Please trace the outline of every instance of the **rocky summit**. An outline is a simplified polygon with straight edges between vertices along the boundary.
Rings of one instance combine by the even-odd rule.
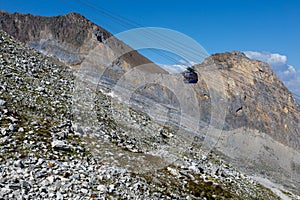
[[[185,84],[181,74],[171,75],[115,38],[107,40],[111,34],[78,14],[74,13],[55,17],[43,17],[0,11],[0,45],[0,123],[1,127],[0,148],[0,199],[171,199],[299,199],[300,171],[299,133],[300,109],[292,95],[275,75],[268,64],[248,59],[243,53],[237,52],[224,53],[212,55],[202,63],[194,66],[199,78],[198,84]]]
[[[25,43],[37,50],[56,59],[69,66],[78,67],[94,49],[99,43],[103,44],[105,40],[112,37],[112,35],[101,27],[88,20],[80,14],[74,13],[52,17],[48,17],[34,16],[30,14],[23,14],[17,13],[11,14],[4,11],[0,11],[0,28],[20,41]],[[129,66],[134,66],[146,63],[150,63],[152,62],[135,51],[131,51],[114,62],[122,62],[125,69]],[[122,48],[129,48],[127,45],[113,37],[112,42],[115,50]],[[157,66],[157,70],[161,73],[164,71]],[[102,57],[107,57],[112,56],[108,53]]]

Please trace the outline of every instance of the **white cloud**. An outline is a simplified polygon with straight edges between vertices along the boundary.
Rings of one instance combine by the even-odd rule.
[[[288,69],[283,72],[285,75],[291,75],[289,74],[296,75],[297,73],[297,72],[295,68],[293,66],[289,65],[288,64]]]
[[[296,68],[292,66],[287,64],[287,56],[276,53],[264,52],[263,53],[259,52],[249,51],[244,51],[245,55],[251,59],[254,59],[266,62],[271,66],[276,74],[284,83],[289,90],[293,93],[297,95],[297,96],[295,96],[300,104],[300,100],[298,96],[300,96],[300,70],[296,70]]]
[[[186,65],[171,65],[163,64],[159,66],[161,67],[167,71],[172,74],[176,73],[180,73],[184,71],[186,69]]]
[[[160,64],[158,65],[167,71],[172,74],[176,73],[180,73],[186,70],[187,67],[190,67],[196,64],[196,62],[190,61],[188,62],[184,60],[179,60],[179,63],[181,64],[168,65],[170,64]]]
[[[245,51],[246,56],[252,59],[254,59],[266,62],[272,66],[274,68],[281,67],[282,65],[286,65],[287,60],[287,56],[276,53],[264,52],[263,53],[250,51]]]

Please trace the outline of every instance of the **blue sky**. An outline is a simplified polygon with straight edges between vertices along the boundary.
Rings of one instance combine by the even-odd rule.
[[[42,0],[37,1],[27,0],[2,0],[0,3],[0,9],[10,12],[14,12],[29,13],[38,15],[49,16],[68,13],[73,11],[78,12],[114,34],[134,27],[126,26],[122,26],[98,10],[105,9],[109,11],[114,15],[117,14],[127,18],[144,26],[169,28],[185,34],[193,38],[205,48],[207,52],[212,53],[236,50],[261,53],[261,56],[279,55],[287,57],[281,70],[283,75],[290,65],[295,69],[295,73],[300,76],[300,0],[229,0],[225,1],[217,0],[212,1],[192,0],[179,1],[173,0],[131,0],[127,1],[117,0],[54,0],[50,1]],[[300,88],[300,77],[298,82],[294,83],[294,87]],[[87,6],[86,3],[92,4],[92,7]],[[266,60],[269,58],[261,58]]]
[[[265,51],[287,55],[289,63],[296,67],[300,66],[300,1],[296,0],[242,0],[213,1],[189,0],[182,1],[170,0],[149,0],[143,1],[131,0],[127,1],[117,0],[77,1],[71,0],[54,0],[50,1],[42,0],[37,1],[27,0],[2,0],[0,3],[0,9],[12,12],[30,13],[50,16],[76,11],[81,13],[98,24],[115,33],[125,30],[127,28],[117,27],[117,24],[110,24],[108,18],[102,15],[96,10],[81,4],[81,2],[90,2],[97,7],[101,7],[146,26],[169,28],[184,33],[198,41],[209,53],[221,52],[234,50],[251,51]]]

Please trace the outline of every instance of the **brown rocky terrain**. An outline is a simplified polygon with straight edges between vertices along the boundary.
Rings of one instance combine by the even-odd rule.
[[[300,134],[299,130],[300,118],[300,108],[292,94],[287,89],[279,78],[277,78],[270,66],[264,62],[252,60],[246,57],[243,53],[237,52],[214,54],[197,67],[200,73],[212,65],[218,65],[222,78],[222,82],[226,84],[225,90],[229,105],[229,109],[226,118],[226,122],[224,130],[238,129],[243,127],[249,129],[258,130],[269,135],[275,140],[298,151],[300,150]]]
[[[164,122],[168,119],[168,125],[175,126],[179,136],[187,134],[192,137],[186,140],[187,146],[194,141],[194,135],[201,140],[200,144],[212,146],[229,162],[234,163],[247,173],[254,175],[262,175],[295,191],[299,191],[300,179],[300,107],[284,85],[275,75],[270,66],[262,62],[248,59],[243,53],[235,52],[215,54],[206,59],[203,63],[194,66],[200,78],[197,84],[184,84],[182,75],[178,74],[172,76],[135,51],[119,56],[123,49],[131,50],[127,45],[116,39],[105,42],[111,34],[76,13],[53,17],[42,17],[15,13],[10,14],[1,10],[0,15],[0,28],[24,43],[49,56],[53,57],[75,69],[80,68],[76,75],[75,84],[83,79],[98,84],[97,93],[106,90],[110,94],[128,102],[147,114],[155,120]],[[80,100],[86,103],[85,115],[91,115],[87,102],[95,104],[94,95],[86,95]],[[149,132],[145,131],[139,131],[140,136],[135,133],[131,137],[144,138]],[[101,83],[111,83],[108,87]]]
[[[172,136],[172,131],[165,128],[143,112],[132,109],[130,113],[123,112],[127,105],[109,103],[110,95],[98,91],[92,102],[75,102],[73,91],[80,83],[83,96],[92,94],[89,87],[94,85],[84,79],[76,80],[70,68],[52,63],[49,58],[17,41],[0,29],[0,170],[0,199],[78,199],[82,198],[91,199],[117,199],[121,197],[125,199],[183,199],[187,197],[191,199],[279,199],[271,190],[263,186],[256,181],[235,169],[232,165],[226,163],[216,155],[212,153],[207,156],[198,148],[191,149],[188,143],[175,143],[180,138]],[[180,162],[169,163],[167,159],[163,159],[158,155],[152,154],[146,150],[171,147],[175,144],[176,149],[186,146],[185,150],[180,153],[177,158]],[[96,114],[89,112],[87,118],[78,121],[75,108],[80,110],[86,106],[91,107],[95,102],[99,102]],[[108,116],[113,110],[115,118]],[[284,190],[288,196],[293,197],[291,193]],[[140,135],[145,136],[143,140],[139,140]],[[81,124],[85,120],[92,122]],[[168,156],[176,152],[169,151]],[[92,121],[94,117],[98,117],[96,121]]]
[[[250,171],[256,174],[263,174],[270,179],[275,180],[279,183],[293,187],[297,191],[299,191],[300,171],[300,108],[292,94],[287,89],[279,78],[277,78],[270,66],[266,63],[259,61],[249,59],[243,53],[237,52],[225,53],[215,54],[206,59],[202,64],[195,66],[199,74],[213,66],[217,67],[221,78],[210,85],[218,92],[219,96],[227,99],[228,107],[222,134],[213,136],[218,142],[216,148],[230,158],[230,162],[235,163],[249,172]]]

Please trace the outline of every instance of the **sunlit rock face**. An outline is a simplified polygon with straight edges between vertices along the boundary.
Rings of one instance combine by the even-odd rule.
[[[188,147],[193,140],[195,135],[204,143],[211,145],[221,152],[228,158],[230,163],[234,163],[247,172],[263,174],[276,181],[288,185],[299,186],[300,172],[300,125],[299,107],[292,95],[283,84],[275,75],[270,66],[262,62],[248,59],[243,53],[235,52],[215,54],[207,58],[203,63],[194,66],[200,80],[195,84],[186,84],[181,74],[169,74],[165,71],[120,41],[114,38],[107,40],[112,35],[78,14],[74,13],[55,17],[43,17],[19,14],[11,14],[0,11],[0,28],[17,39],[39,51],[72,68],[75,72],[75,84],[81,81],[88,81],[91,88],[95,87],[97,92],[107,92],[110,96],[110,102],[101,101],[106,106],[115,100],[130,106],[142,112],[141,116],[157,121],[162,122],[178,131],[182,129],[181,134],[188,134],[187,144],[179,147]],[[93,91],[87,91],[86,97],[81,96],[81,102],[88,107],[90,103],[95,103],[95,99],[85,99],[93,96]],[[131,138],[146,138],[152,134],[150,130],[144,131],[135,131]],[[126,119],[119,119],[123,121],[126,126]],[[162,131],[166,138],[170,137]],[[140,137],[141,132],[146,137]],[[37,91],[43,92],[41,87]],[[146,144],[145,140],[139,144]],[[154,141],[161,141],[160,138]],[[159,125],[155,126],[159,130]]]
[[[0,28],[18,40],[25,43],[47,55],[51,56],[68,65],[78,67],[90,52],[94,50],[99,45],[105,45],[105,40],[112,37],[112,35],[101,27],[88,20],[80,14],[74,13],[52,17],[35,16],[28,14],[21,14],[17,13],[11,14],[4,11],[0,11]],[[132,51],[125,55],[123,55],[121,61],[124,61],[129,68],[138,65],[152,62],[135,51]],[[130,48],[122,42],[116,39],[112,39],[110,44],[112,49],[117,50],[117,48]],[[155,69],[162,73],[167,73],[159,67],[157,65]],[[109,57],[115,55],[110,52],[110,53],[101,56]]]

